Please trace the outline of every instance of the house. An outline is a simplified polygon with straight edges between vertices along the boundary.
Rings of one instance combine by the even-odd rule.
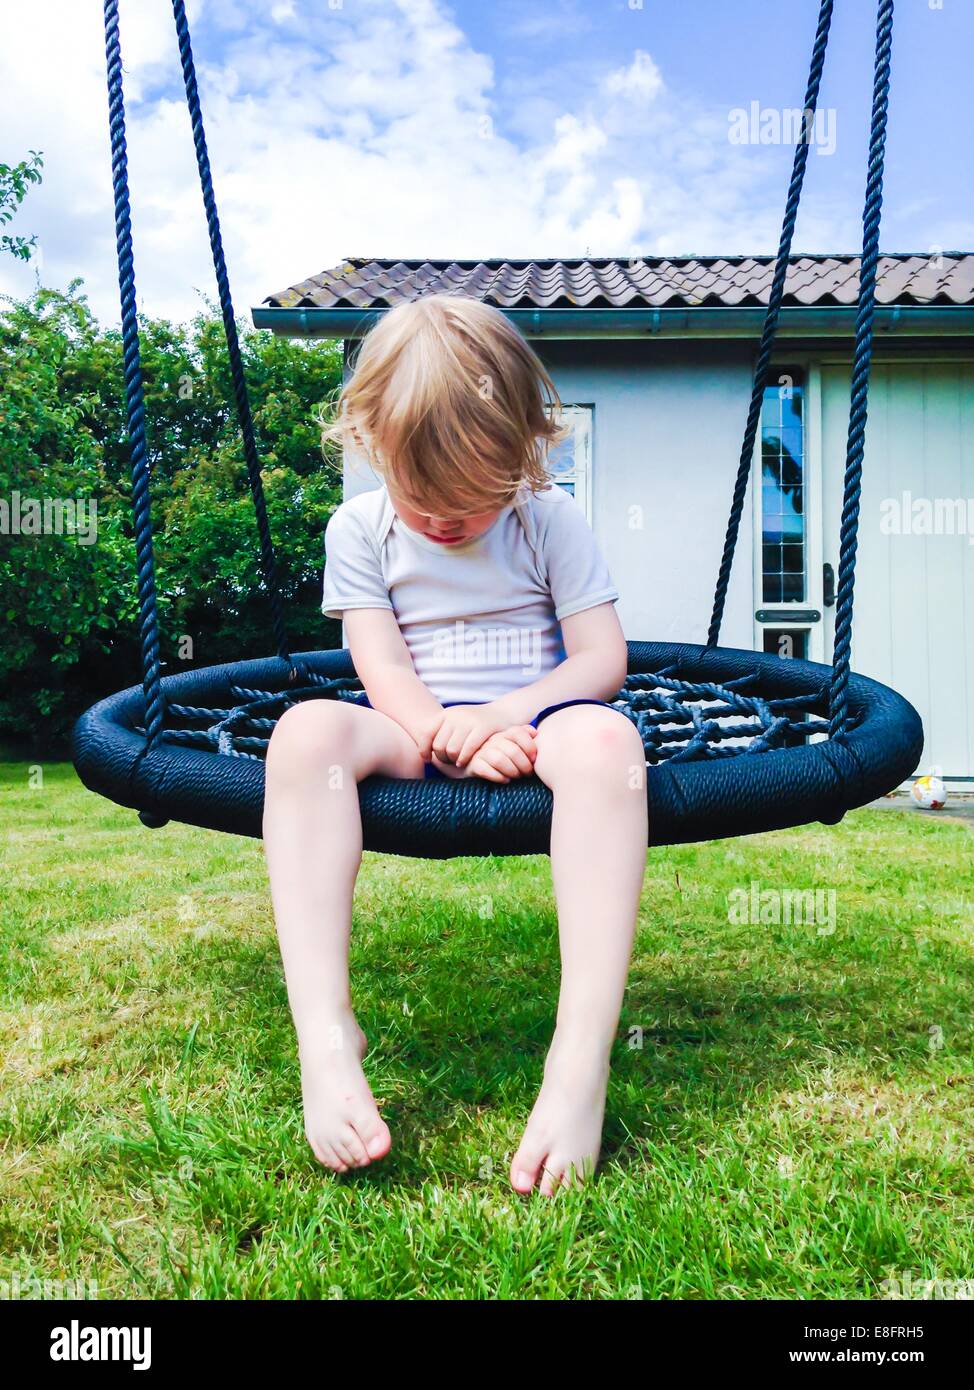
[[[656,260],[414,261],[354,258],[270,297],[252,313],[255,325],[278,333],[342,338],[346,355],[379,313],[403,300],[437,292],[479,297],[501,308],[529,339],[553,377],[575,430],[554,460],[558,478],[585,510],[623,596],[617,608],[628,638],[704,642],[747,410],[754,356],[772,277],[772,257],[730,257]],[[951,782],[974,781],[974,254],[884,255],[880,262],[855,601],[854,668],[896,688],[918,708],[927,734],[921,768],[940,767]],[[859,257],[795,256],[789,269],[775,357],[765,397],[750,490],[721,635],[722,644],[830,661]],[[370,482],[345,468],[349,494]]]

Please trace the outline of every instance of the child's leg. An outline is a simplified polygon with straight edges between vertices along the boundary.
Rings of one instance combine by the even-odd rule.
[[[538,726],[536,773],[553,791],[551,861],[558,916],[562,973],[555,1034],[545,1064],[544,1083],[510,1170],[515,1189],[529,1192],[539,1181],[542,1194],[551,1195],[559,1185],[594,1169],[599,1153],[610,1056],[623,998],[647,854],[648,826],[644,751],[636,728],[617,711],[589,705],[570,707],[552,714]]]
[[[320,1162],[339,1171],[364,1165],[388,1152],[390,1138],[360,1067],[366,1041],[352,1013],[348,973],[348,954],[353,892],[363,848],[357,783],[374,772],[399,777],[422,777],[423,764],[415,744],[396,722],[378,711],[331,701],[309,701],[290,708],[278,722],[267,751],[263,832],[276,924],[299,1047],[307,1138]]]

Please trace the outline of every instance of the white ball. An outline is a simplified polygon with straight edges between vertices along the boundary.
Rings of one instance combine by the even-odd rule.
[[[917,805],[924,809],[940,810],[945,806],[947,799],[947,792],[943,781],[938,776],[921,776],[914,784],[911,790],[911,794]]]

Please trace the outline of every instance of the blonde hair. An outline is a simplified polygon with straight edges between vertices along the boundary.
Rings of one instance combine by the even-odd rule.
[[[571,433],[555,420],[562,403],[546,368],[522,336],[499,310],[476,299],[437,293],[399,306],[382,315],[361,343],[331,422],[322,421],[322,446],[331,441],[365,453],[372,467],[408,503],[433,516],[448,511],[480,512],[508,505],[523,484],[536,493],[549,484],[546,462],[549,447]]]

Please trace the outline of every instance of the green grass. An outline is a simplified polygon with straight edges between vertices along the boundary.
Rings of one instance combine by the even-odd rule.
[[[368,855],[359,884],[353,946],[355,1004],[372,1049],[366,1068],[394,1138],[393,1154],[370,1171],[337,1178],[318,1167],[303,1139],[298,1071],[260,843],[174,825],[155,832],[82,788],[69,765],[46,765],[43,789],[29,789],[26,764],[0,765],[3,1068],[0,1131],[0,1278],[94,1281],[100,1297],[587,1298],[876,1298],[883,1278],[906,1269],[928,1278],[969,1279],[974,1275],[971,1014],[974,939],[973,836],[960,822],[888,812],[858,812],[840,826],[651,852],[632,972],[617,1045],[600,1177],[587,1191],[523,1200],[507,1187],[507,1167],[538,1087],[555,1008],[558,946],[546,859],[423,861]],[[837,930],[729,923],[726,894],[755,878],[763,887],[836,889]]]

